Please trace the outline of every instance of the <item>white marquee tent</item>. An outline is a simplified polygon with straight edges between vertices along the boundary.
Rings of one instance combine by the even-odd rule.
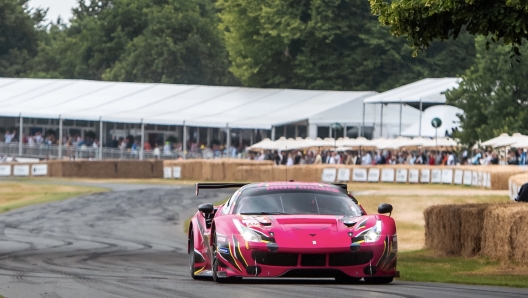
[[[53,79],[26,79],[0,78],[0,116],[57,119],[71,119],[97,121],[178,125],[205,127],[258,128],[269,129],[274,126],[306,120],[312,116],[354,100],[375,94],[375,92],[319,91],[280,89],[267,89],[189,85],[136,83]]]
[[[402,136],[409,136],[413,137],[418,136],[431,137],[435,137],[436,129],[432,127],[431,122],[433,118],[440,118],[442,121],[442,125],[438,129],[438,136],[441,137],[445,136],[445,132],[447,129],[451,133],[452,128],[459,127],[459,123],[460,121],[457,114],[464,114],[464,111],[458,108],[452,106],[444,105],[438,106],[433,106],[426,109],[423,114],[421,121],[421,126],[419,121],[415,123],[406,129],[402,132]],[[421,133],[420,130],[420,125],[421,127]]]
[[[380,104],[383,108],[383,104],[400,104],[401,107],[405,104],[411,105],[417,107],[422,112],[424,107],[436,105],[446,104],[446,98],[444,93],[449,90],[458,87],[461,80],[460,78],[428,78],[387,91],[370,97],[364,100],[365,103],[370,104]],[[421,135],[421,126],[418,127],[419,135]],[[422,123],[421,118],[418,123]]]

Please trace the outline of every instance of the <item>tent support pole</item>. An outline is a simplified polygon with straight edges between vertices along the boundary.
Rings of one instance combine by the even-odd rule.
[[[276,135],[276,130],[275,126],[272,126],[271,131],[271,140],[274,141],[275,141]]]
[[[422,100],[420,97],[420,102],[419,106],[420,112],[419,127],[419,134],[420,138],[422,136],[421,132],[422,120],[422,113],[423,115],[422,106]]]
[[[187,128],[184,120],[183,122],[183,129],[182,136],[183,134],[182,141],[182,151],[183,159],[186,159],[187,143]]]
[[[231,138],[230,129],[228,124],[226,124],[226,145],[227,151],[226,149],[227,155],[228,158],[230,154],[231,141]]]
[[[381,103],[381,110],[380,125],[380,138],[383,137],[383,103]]]
[[[332,135],[332,128],[333,127],[329,126],[329,138],[330,138],[334,137]]]
[[[99,158],[97,159],[102,160],[103,158],[103,141],[102,143],[103,135],[103,124],[102,117],[100,117],[99,126],[99,139],[98,154]]]
[[[207,128],[207,147],[211,147],[212,137],[211,139],[212,135],[212,128]]]
[[[63,143],[63,123],[61,115],[59,115],[59,136],[58,153],[58,158],[61,159],[62,159],[62,149]]]
[[[365,119],[365,104],[363,101],[362,121],[362,124],[360,128],[359,136],[362,137],[364,136]]]
[[[399,121],[400,119],[399,126],[399,136],[403,135],[402,134],[402,110],[403,104],[404,103],[400,102],[400,116]]]
[[[20,113],[20,122],[19,137],[18,135],[19,141],[19,150],[18,155],[21,156],[23,152],[23,118]]]
[[[145,124],[142,118],[141,123],[141,141],[140,156],[140,160],[144,160],[145,146]]]

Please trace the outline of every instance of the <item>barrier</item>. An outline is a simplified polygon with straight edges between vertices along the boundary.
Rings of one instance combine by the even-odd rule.
[[[421,171],[421,175],[420,182],[423,183],[429,183],[430,181],[430,170],[428,169],[422,169]]]
[[[29,176],[30,172],[30,165],[14,165],[13,168],[13,175],[16,176]]]
[[[367,182],[368,178],[367,169],[361,168],[354,168],[353,170],[353,174],[352,181],[357,182]]]
[[[350,180],[350,169],[346,168],[340,168],[339,170],[338,168],[337,181],[340,182],[349,182]]]
[[[0,165],[0,176],[11,176],[11,165]]]
[[[528,221],[528,204],[508,203],[500,204],[476,204],[454,205],[437,205],[429,207],[424,211],[425,223],[425,246],[439,254],[470,257],[480,255],[499,261],[511,261],[521,264],[528,264],[526,245],[528,241],[528,226],[524,224]]]
[[[441,179],[443,184],[452,184],[453,182],[453,170],[451,169],[442,169],[441,176],[442,174],[442,178]]]
[[[379,168],[371,168],[369,171],[368,182],[379,182],[380,176],[380,172]]]
[[[432,170],[431,171],[431,183],[441,183],[442,181],[442,170],[438,169],[434,169]]]
[[[407,181],[407,169],[397,169],[396,172],[396,182],[402,183],[406,183]]]
[[[395,175],[394,173],[394,169],[391,169],[383,168],[381,172],[381,181],[384,182],[394,182]]]
[[[463,175],[464,171],[462,170],[455,170],[454,180],[454,184],[461,185],[463,182]]]
[[[410,169],[409,172],[409,183],[419,183],[419,170],[417,169]]]

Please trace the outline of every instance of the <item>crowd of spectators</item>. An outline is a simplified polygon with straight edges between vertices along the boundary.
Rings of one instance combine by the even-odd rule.
[[[403,150],[348,151],[322,150],[300,150],[278,151],[250,152],[247,159],[252,160],[272,160],[278,165],[285,165],[290,166],[304,164],[335,164],[358,165],[381,165],[388,164],[429,165],[433,166],[448,165],[496,165],[500,164],[517,165],[527,165],[526,149],[509,150],[506,156],[500,157],[498,152],[494,151],[487,151],[483,153],[478,148],[470,154],[466,149],[458,152],[450,150],[410,150],[412,151]]]

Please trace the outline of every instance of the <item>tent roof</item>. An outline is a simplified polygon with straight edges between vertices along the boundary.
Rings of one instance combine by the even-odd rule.
[[[374,92],[330,91],[294,90],[290,89],[265,89],[234,87],[116,82],[56,79],[28,79],[0,78],[0,116],[40,118],[88,120],[95,121],[99,120],[116,122],[179,125],[185,124],[193,126],[212,127],[255,128],[269,129],[273,126],[306,120],[312,116],[327,110],[332,109],[353,100],[374,94]]]
[[[369,97],[364,100],[365,103],[408,103],[408,104],[421,102],[425,104],[443,104],[447,101],[443,93],[448,90],[457,87],[460,81],[460,78],[428,78],[409,84]]]
[[[424,112],[422,117],[421,126],[421,136],[428,137],[435,137],[436,133],[436,129],[432,127],[431,122],[433,118],[440,118],[442,121],[442,125],[438,129],[438,136],[445,136],[445,131],[451,132],[452,128],[459,127],[460,120],[456,114],[464,114],[464,111],[456,107],[445,105],[440,105],[427,108]],[[403,131],[402,132],[403,136],[420,136],[420,121],[416,121],[415,123]]]

